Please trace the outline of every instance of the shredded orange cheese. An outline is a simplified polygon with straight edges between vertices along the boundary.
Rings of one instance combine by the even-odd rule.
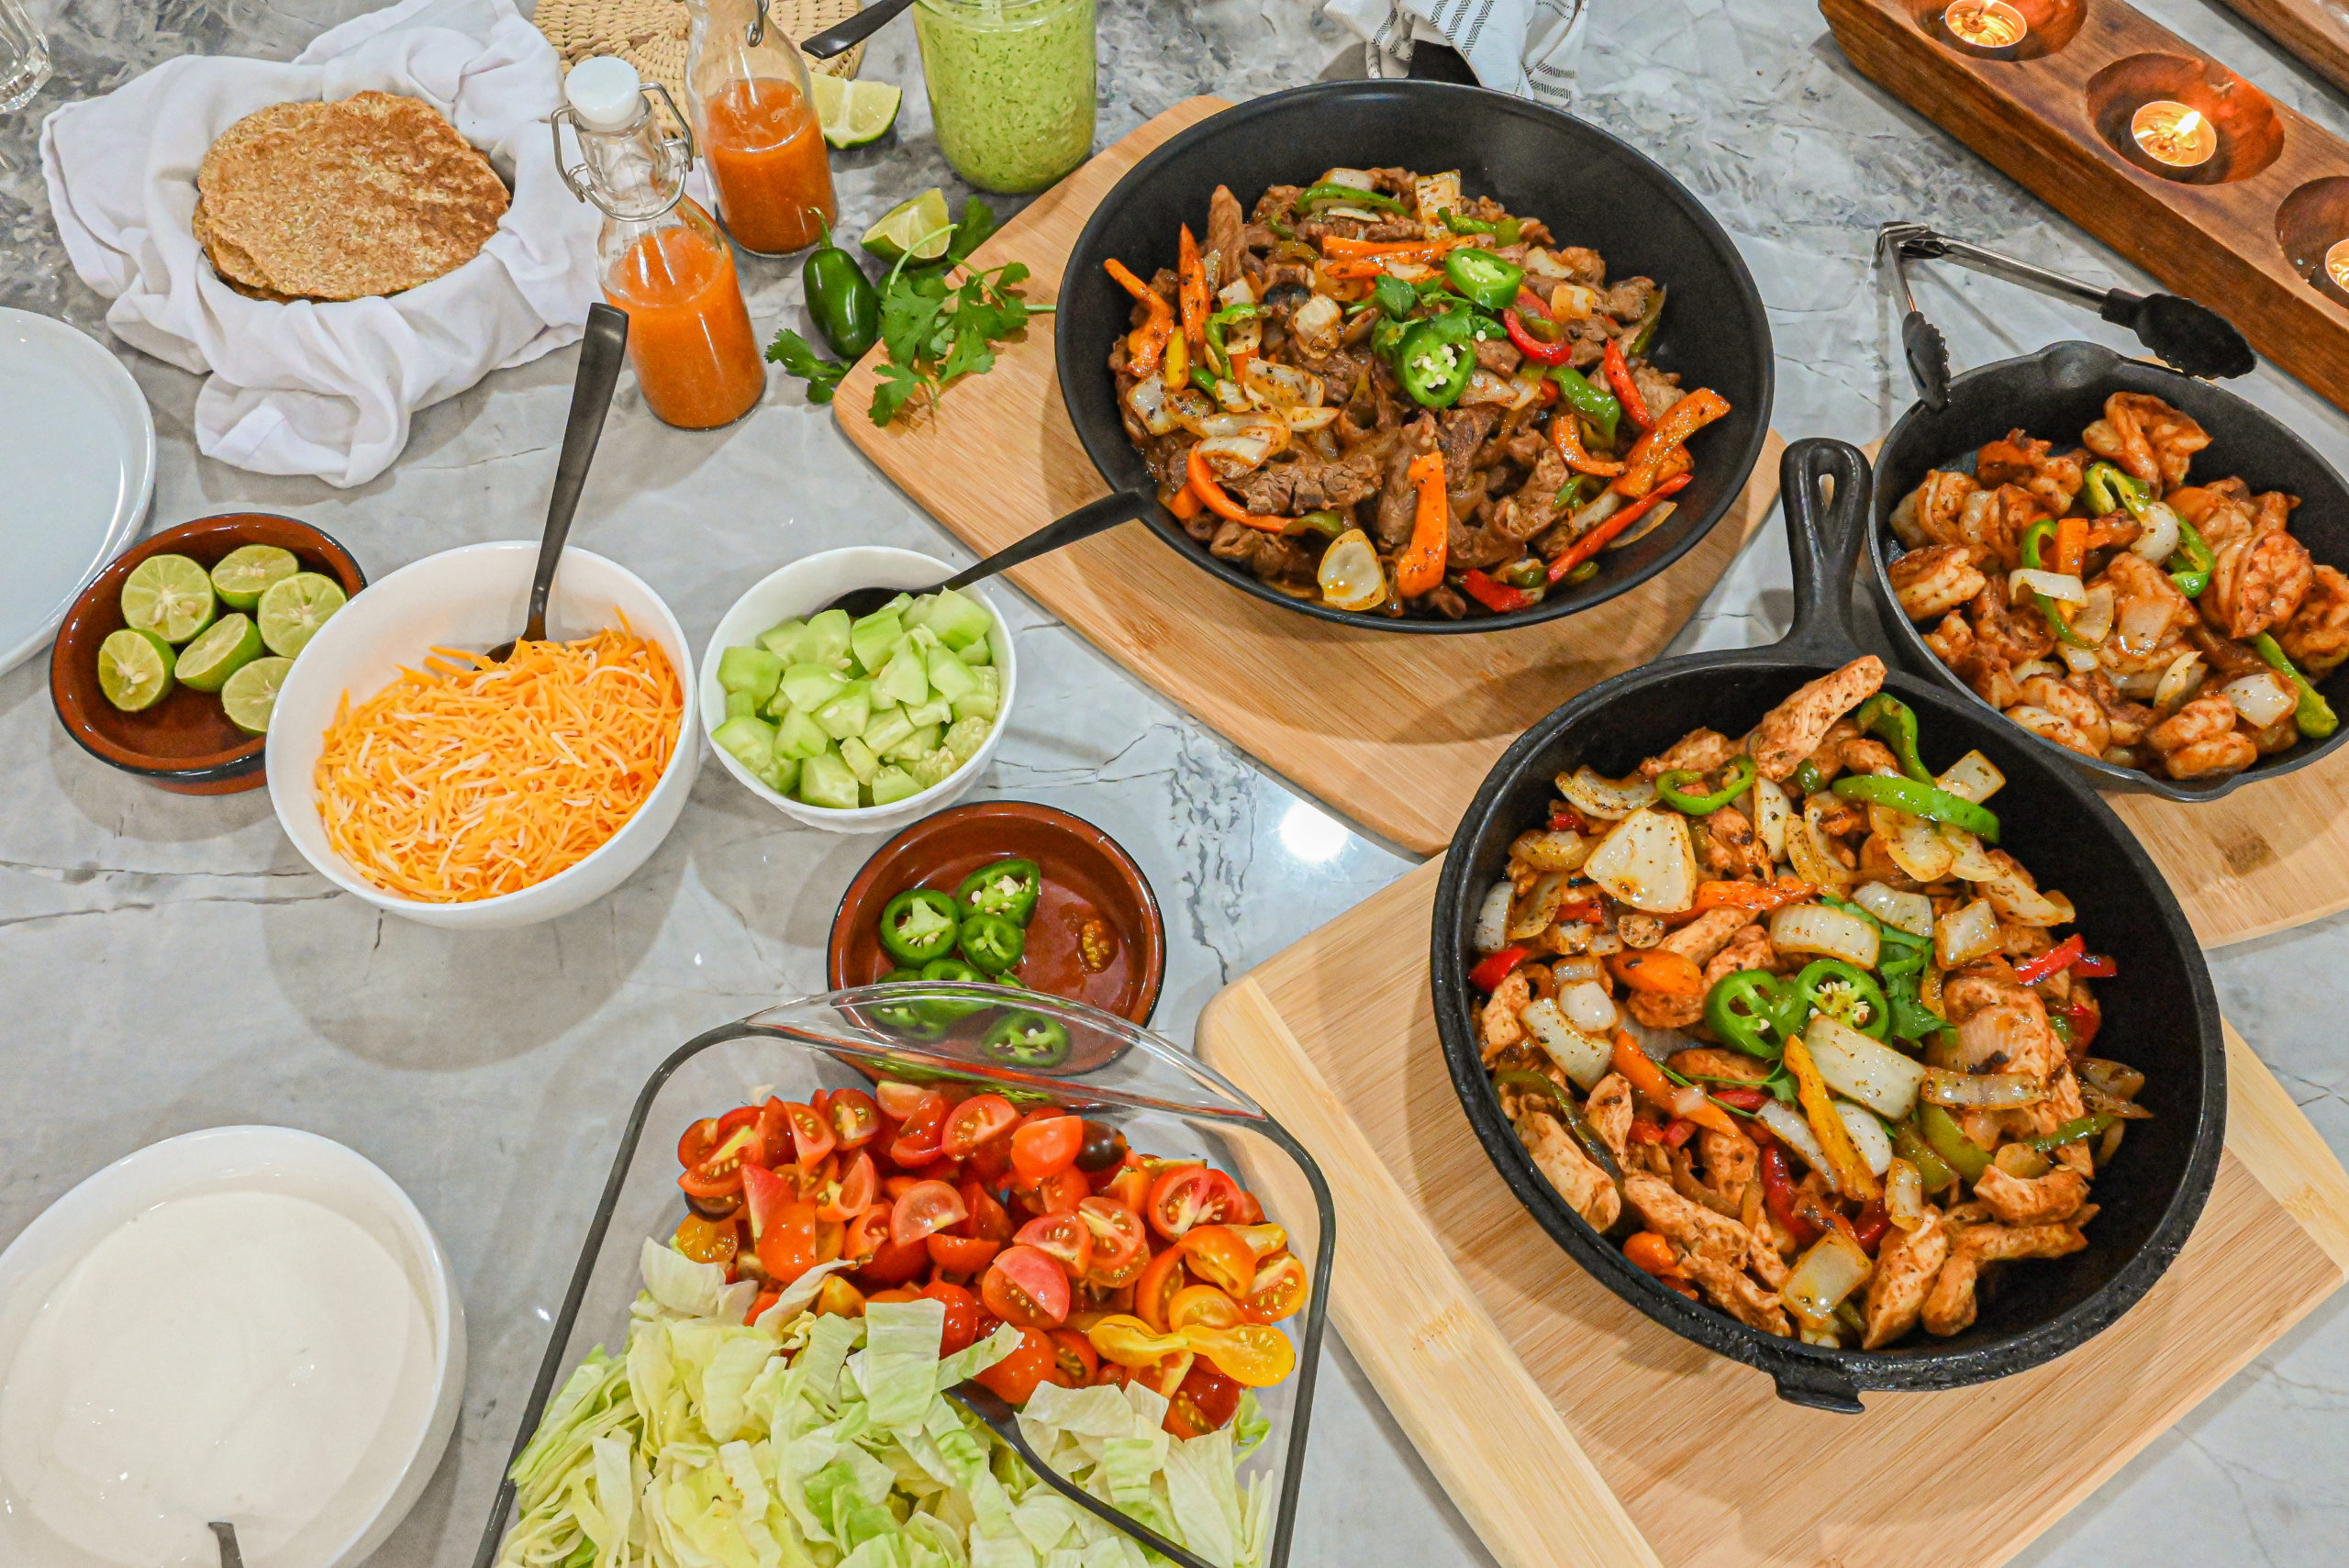
[[[354,709],[346,694],[327,733],[314,775],[328,841],[353,867],[387,893],[428,903],[470,902],[509,894],[542,882],[584,859],[608,840],[647,800],[679,741],[684,700],[679,678],[660,647],[622,628],[571,643],[523,642],[505,664],[445,648]]]

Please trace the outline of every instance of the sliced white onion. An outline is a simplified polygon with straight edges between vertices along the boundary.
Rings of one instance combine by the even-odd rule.
[[[1211,437],[1200,442],[1197,450],[1209,460],[1219,477],[1230,479],[1252,471],[1260,466],[1277,450],[1274,439],[1252,430],[1250,434]],[[1287,430],[1284,422],[1280,444],[1286,444]]]
[[[1887,925],[1920,938],[1931,936],[1932,915],[1931,901],[1921,893],[1896,891],[1881,882],[1868,882],[1855,890],[1851,900]],[[1937,880],[1932,878],[1919,878],[1922,881]]]
[[[1365,208],[1346,205],[1333,205],[1317,208],[1316,217],[1350,219],[1372,223],[1382,221],[1381,215]]]
[[[2025,568],[2013,571],[2009,575],[2010,603],[2021,603],[2029,594],[2037,594],[2058,603],[2076,605],[2086,602],[2086,591],[2081,580],[2075,574]]]
[[[1339,408],[1325,406],[1317,407],[1293,406],[1280,410],[1291,432],[1304,432],[1324,428],[1333,424],[1340,412]]]
[[[1825,1083],[1837,1094],[1863,1105],[1894,1121],[1904,1120],[1913,1109],[1926,1069],[1907,1056],[1823,1013],[1814,1015],[1804,1030],[1804,1040]]]
[[[1998,1109],[2011,1108],[2036,1103],[2046,1096],[2037,1079],[2026,1074],[1995,1073],[1973,1073],[1927,1068],[1920,1094],[1925,1101],[1954,1108]]]
[[[1840,1230],[1830,1230],[1810,1247],[1784,1282],[1778,1294],[1786,1307],[1808,1327],[1823,1329],[1832,1318],[1836,1308],[1865,1283],[1875,1265],[1857,1243]]]
[[[1248,318],[1232,327],[1227,334],[1225,345],[1227,359],[1235,364],[1252,359],[1261,351],[1264,321],[1260,318]]]
[[[2099,668],[2099,661],[2094,650],[2065,645],[2058,650],[2065,664],[2072,673],[2087,674]]]
[[[1401,281],[1413,284],[1439,276],[1439,270],[1425,263],[1390,255],[1380,259],[1380,265],[1383,271]]]
[[[1516,402],[1517,391],[1510,381],[1480,365],[1472,374],[1469,385],[1458,400],[1464,406],[1488,404],[1507,406]]]
[[[1997,951],[2000,941],[1997,915],[1987,901],[1977,899],[1937,919],[1933,932],[1937,962],[1943,971],[1957,968]]]
[[[1322,184],[1339,184],[1360,190],[1370,191],[1375,188],[1375,181],[1367,172],[1353,168],[1338,167],[1325,172],[1316,183]]]
[[[1326,549],[1317,569],[1317,582],[1326,601],[1341,610],[1371,609],[1385,600],[1387,592],[1385,575],[1369,537],[1361,528],[1349,528]]]
[[[1554,871],[1543,873],[1513,906],[1514,913],[1508,922],[1507,936],[1510,941],[1524,941],[1540,935],[1552,925],[1558,909],[1566,902],[1572,880],[1570,873]]]
[[[2101,642],[2110,634],[2115,612],[2115,596],[2110,584],[2099,583],[2088,589],[2084,606],[2071,622],[2071,628],[2083,641],[2092,645]],[[2067,651],[2081,651],[2076,649]]]
[[[1281,408],[1300,406],[1318,408],[1325,400],[1326,387],[1322,378],[1298,367],[1261,359],[1251,360],[1241,374],[1242,388],[1262,406]]]
[[[1670,499],[1657,504],[1604,547],[1608,550],[1620,550],[1637,542],[1663,525],[1676,510],[1678,503]]]
[[[1218,296],[1219,303],[1226,306],[1256,303],[1257,296],[1250,281],[1244,276],[1234,280],[1221,289]]]
[[[1832,851],[1829,840],[1819,824],[1822,810],[1817,804],[1806,802],[1799,817],[1789,822],[1786,843],[1787,854],[1797,876],[1819,887],[1838,892],[1850,886],[1854,875]]]
[[[1986,856],[1993,869],[1990,875],[1972,879],[1978,894],[1987,900],[1995,915],[2008,921],[2043,928],[2074,922],[2076,913],[2070,900],[2061,893],[2037,891],[2015,868]]]
[[[1887,1217],[1894,1225],[1906,1231],[1915,1231],[1923,1222],[1924,1198],[1921,1175],[1914,1165],[1896,1155],[1890,1162],[1886,1173],[1884,1201]]]
[[[1553,317],[1562,321],[1585,319],[1596,313],[1599,305],[1599,296],[1596,291],[1585,285],[1567,282],[1553,290],[1550,301]]]
[[[1472,931],[1472,947],[1480,953],[1498,951],[1507,945],[1506,930],[1508,911],[1513,899],[1513,889],[1508,881],[1497,883],[1488,891],[1480,906]]]
[[[1333,352],[1340,347],[1344,323],[1342,308],[1335,299],[1327,295],[1317,293],[1296,311],[1289,322],[1290,330],[1306,351],[1319,355]]]
[[[1654,798],[1654,784],[1636,774],[1619,782],[1604,778],[1586,765],[1577,767],[1572,774],[1558,775],[1554,784],[1570,804],[1585,815],[1610,821],[1619,820],[1651,804]]]
[[[1593,841],[1567,829],[1528,831],[1513,842],[1510,849],[1511,858],[1541,872],[1571,872],[1579,870],[1587,859]]]
[[[2132,653],[2141,654],[2150,651],[2166,631],[2170,624],[2173,606],[2166,597],[2154,592],[2131,597],[2121,606],[2116,622],[2122,649]]]
[[[1787,906],[1772,913],[1769,927],[1770,940],[1778,951],[1816,953],[1842,960],[1863,969],[1872,969],[1878,960],[1880,941],[1876,926],[1862,917],[1821,904]]]
[[[1765,1099],[1756,1117],[1770,1131],[1797,1152],[1813,1168],[1827,1175],[1831,1184],[1834,1173],[1821,1146],[1807,1120],[1798,1109],[1772,1097]]]
[[[1540,247],[1528,247],[1522,264],[1530,276],[1561,280],[1570,275],[1564,264],[1552,251]]]
[[[1978,750],[1969,751],[1935,779],[1936,787],[1979,805],[2004,785],[2004,775]]]
[[[1776,782],[1757,777],[1752,791],[1753,826],[1774,863],[1785,858],[1787,828],[1792,811],[1786,793]]]
[[[1873,1173],[1881,1176],[1887,1171],[1894,1153],[1891,1140],[1883,1126],[1870,1111],[1847,1100],[1837,1099],[1831,1102],[1843,1123],[1862,1161]]]
[[[1137,381],[1126,395],[1127,406],[1151,434],[1163,436],[1180,428],[1180,422],[1168,405],[1166,390],[1161,378],[1152,374]]]
[[[1882,835],[1888,856],[1905,875],[1920,883],[1935,883],[1950,873],[1956,852],[1930,821],[1892,812],[1898,819],[1895,832]]]
[[[2243,675],[2226,683],[2220,691],[2253,728],[2268,728],[2295,709],[2298,701],[2297,689],[2280,673],[2271,671]]]
[[[1575,1028],[1554,999],[1541,997],[1520,1011],[1520,1019],[1542,1047],[1578,1087],[1587,1094],[1611,1069],[1612,1047],[1606,1040]]]
[[[1626,905],[1653,914],[1679,913],[1693,906],[1699,873],[1685,817],[1675,811],[1644,807],[1624,818],[1604,836],[1586,862],[1582,873]]]
[[[1574,513],[1569,520],[1569,531],[1578,537],[1604,521],[1625,504],[1625,497],[1610,486],[1601,492],[1598,497]]]
[[[1604,986],[1594,981],[1582,980],[1562,986],[1557,994],[1557,999],[1567,1021],[1579,1029],[1590,1034],[1606,1034],[1617,1026],[1620,1009]]]
[[[2132,552],[2156,565],[2165,562],[2176,550],[2181,538],[2180,518],[2165,501],[2150,504],[2139,520],[2143,530],[2130,548]]]
[[[2205,674],[2204,662],[2199,652],[2190,650],[2179,654],[2162,673],[2153,694],[2155,706],[2165,707],[2183,703],[2199,687]]]

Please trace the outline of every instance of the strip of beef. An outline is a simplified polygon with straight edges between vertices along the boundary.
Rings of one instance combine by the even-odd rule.
[[[1243,220],[1240,204],[1228,187],[1219,184],[1210,199],[1203,260],[1208,267],[1211,287],[1218,292],[1241,276],[1244,252],[1242,236]]]
[[[1501,505],[1495,515],[1496,530],[1518,542],[1531,538],[1553,521],[1558,495],[1573,476],[1563,459],[1546,444],[1542,445],[1525,484]]]
[[[1379,493],[1381,478],[1377,458],[1367,452],[1353,452],[1333,462],[1301,450],[1293,460],[1271,462],[1231,482],[1227,486],[1250,511],[1267,516],[1297,517],[1315,509],[1346,509]]]
[[[1388,457],[1384,488],[1380,495],[1370,531],[1381,551],[1391,552],[1401,548],[1410,538],[1416,509],[1416,490],[1407,473],[1413,459],[1437,449],[1437,428],[1434,415],[1424,413],[1400,431]]]
[[[1313,562],[1302,550],[1286,539],[1228,519],[1220,524],[1208,548],[1215,556],[1245,563],[1261,580],[1311,580],[1314,571]]]
[[[1500,339],[1487,339],[1477,341],[1475,352],[1477,362],[1481,367],[1503,377],[1513,376],[1523,361],[1523,355],[1513,344]]]
[[[1438,441],[1445,461],[1447,478],[1455,495],[1464,487],[1463,481],[1474,467],[1476,456],[1498,419],[1498,411],[1490,404],[1444,409],[1438,415]]]

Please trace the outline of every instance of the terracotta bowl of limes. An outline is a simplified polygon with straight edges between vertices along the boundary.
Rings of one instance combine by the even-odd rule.
[[[266,732],[276,690],[309,637],[366,582],[359,563],[338,540],[306,522],[271,514],[234,513],[196,519],[160,532],[118,556],[83,590],[65,617],[52,649],[49,686],[63,729],[90,755],[161,789],[189,795],[222,795],[258,788],[265,783]]]

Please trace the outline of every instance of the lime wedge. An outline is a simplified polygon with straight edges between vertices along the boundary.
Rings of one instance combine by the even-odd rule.
[[[97,673],[101,691],[111,705],[124,712],[139,712],[150,708],[171,691],[173,683],[173,651],[169,644],[150,631],[126,628],[110,634],[102,643],[97,654]]]
[[[867,251],[891,264],[908,253],[915,261],[932,261],[944,254],[952,237],[952,224],[942,190],[934,187],[890,210],[862,237],[861,244]]]
[[[211,583],[221,602],[232,610],[252,612],[264,591],[274,584],[295,574],[300,566],[293,552],[275,546],[254,544],[239,548],[215,565],[210,574]]]
[[[266,734],[276,697],[294,661],[275,656],[254,659],[236,671],[220,688],[220,698],[224,711],[232,723],[250,734]]]
[[[250,617],[235,612],[217,621],[180,651],[174,673],[181,683],[195,690],[216,693],[238,669],[262,655],[262,636]]]
[[[150,557],[135,567],[126,581],[119,599],[124,619],[131,628],[153,633],[173,645],[186,642],[212,622],[217,607],[211,581],[202,566],[184,556],[166,553]]]
[[[261,598],[258,614],[261,637],[271,652],[290,658],[299,653],[323,625],[348,602],[345,594],[334,581],[318,573],[298,573],[270,586]]]
[[[834,148],[844,150],[866,146],[885,137],[896,123],[902,100],[901,88],[885,83],[850,80],[815,72],[810,79],[812,98],[826,141]]]

